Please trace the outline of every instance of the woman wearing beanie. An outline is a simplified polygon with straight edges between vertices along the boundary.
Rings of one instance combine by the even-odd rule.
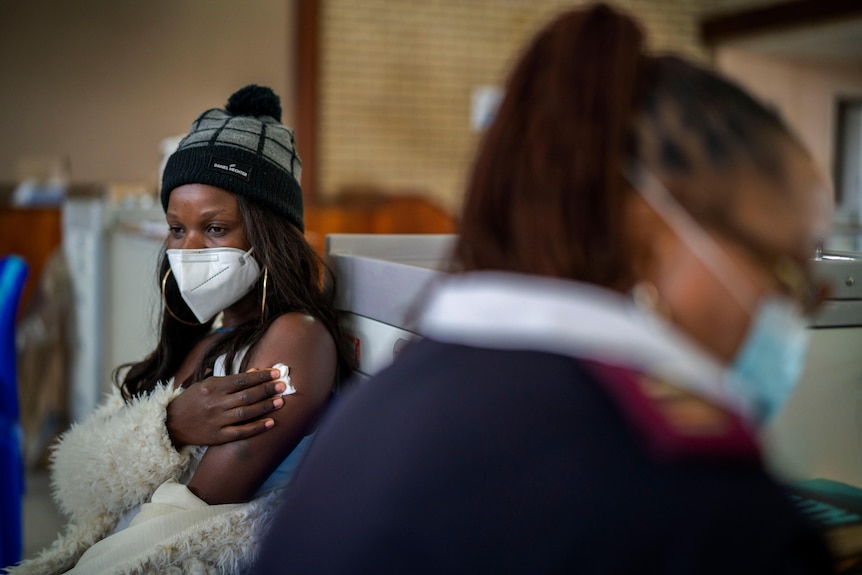
[[[200,115],[165,166],[160,194],[170,230],[157,277],[163,297],[160,338],[156,349],[140,362],[124,366],[116,371],[117,389],[91,417],[63,434],[52,456],[52,479],[55,499],[70,521],[58,539],[38,555],[8,570],[11,574],[186,573],[244,573],[255,556],[258,539],[314,430],[315,423],[350,368],[338,346],[337,323],[328,288],[321,283],[324,266],[304,238],[300,169],[292,132],[280,122],[280,100],[270,89],[252,85],[232,95],[225,109],[211,109]],[[226,404],[224,388],[246,389]],[[168,406],[181,397],[182,416]]]
[[[346,395],[318,431],[265,540],[255,574],[329,575],[334,574],[729,574],[828,573],[833,569],[826,547],[763,465],[756,434],[792,391],[804,357],[806,318],[822,295],[807,269],[817,246],[829,232],[832,198],[810,157],[775,114],[718,74],[680,58],[647,53],[639,23],[604,4],[563,12],[536,35],[511,72],[500,107],[479,148],[467,189],[452,273],[431,289],[417,323],[423,339],[407,347],[392,365]]]

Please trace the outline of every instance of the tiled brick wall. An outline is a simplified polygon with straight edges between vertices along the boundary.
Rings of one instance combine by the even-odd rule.
[[[320,196],[328,199],[350,188],[379,188],[388,193],[411,191],[427,195],[452,212],[459,208],[464,180],[478,136],[469,128],[471,93],[476,87],[501,83],[510,63],[533,33],[556,13],[584,1],[533,0],[321,0],[320,145],[318,163]],[[709,55],[698,39],[699,17],[759,0],[625,0],[616,5],[637,15],[647,28],[651,48],[670,50],[707,62]]]

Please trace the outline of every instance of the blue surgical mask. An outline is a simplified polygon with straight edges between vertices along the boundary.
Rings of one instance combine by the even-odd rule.
[[[744,407],[750,418],[762,425],[779,412],[798,384],[804,364],[808,341],[806,322],[797,305],[786,296],[759,297],[753,285],[737,265],[688,213],[660,181],[643,166],[638,166],[637,175],[629,178],[642,197],[714,274],[716,278],[751,315],[751,322],[745,338],[726,374],[723,390]]]
[[[728,390],[744,399],[744,403],[750,406],[755,420],[761,423],[767,422],[779,412],[793,392],[800,378],[803,368],[809,339],[806,322],[793,302],[784,297],[771,297],[763,300],[758,306],[747,335],[730,368],[727,384]]]

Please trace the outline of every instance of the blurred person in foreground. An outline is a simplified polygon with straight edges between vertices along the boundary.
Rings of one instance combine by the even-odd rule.
[[[602,4],[561,14],[537,35],[508,78],[504,99],[475,159],[454,256],[455,271],[430,290],[417,323],[423,339],[409,346],[391,366],[351,392],[321,427],[265,540],[256,573],[324,574],[339,573],[827,573],[833,569],[828,551],[764,467],[756,436],[761,426],[780,409],[797,380],[806,349],[806,317],[822,292],[810,279],[808,264],[829,228],[832,200],[809,155],[775,114],[718,74],[676,57],[647,54],[638,22]]]

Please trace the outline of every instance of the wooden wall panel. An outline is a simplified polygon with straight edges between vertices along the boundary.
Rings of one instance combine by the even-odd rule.
[[[61,244],[62,231],[61,226],[61,211],[59,207],[43,208],[26,208],[0,207],[0,255],[17,254],[23,257],[28,265],[28,276],[25,284],[19,311],[20,318],[38,284],[44,266],[48,259]]]

